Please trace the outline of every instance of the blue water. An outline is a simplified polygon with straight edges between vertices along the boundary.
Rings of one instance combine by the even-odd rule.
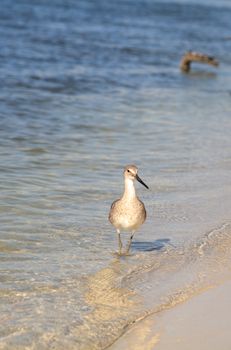
[[[63,1],[2,0],[0,15],[0,151],[0,213],[1,223],[0,246],[1,273],[0,282],[1,307],[0,347],[7,349],[103,349],[121,335],[128,325],[160,303],[160,296],[177,288],[184,289],[185,275],[176,275],[183,263],[196,260],[198,252],[189,247],[203,247],[208,233],[229,227],[230,219],[231,131],[231,8],[228,1],[178,1],[130,0],[111,2],[105,0]],[[130,258],[117,259],[113,255],[117,248],[117,237],[107,218],[111,202],[120,196],[123,189],[123,166],[134,162],[139,168],[139,175],[150,188],[149,192],[137,184],[137,190],[146,206],[148,218],[145,224],[135,236]],[[181,74],[179,67],[180,59],[186,50],[193,50],[216,56],[220,63],[218,68],[194,63],[190,74]],[[156,292],[149,296],[154,285]],[[201,272],[195,267],[195,276]],[[150,302],[144,301],[148,294]]]

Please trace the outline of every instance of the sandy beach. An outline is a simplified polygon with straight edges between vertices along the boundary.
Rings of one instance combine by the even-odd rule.
[[[219,349],[226,350],[231,350],[231,336],[230,332],[231,318],[231,305],[230,301],[231,289],[231,281],[227,281],[221,285],[214,286],[195,296],[185,302],[163,312],[158,315],[153,315],[140,322],[133,327],[120,338],[114,345],[110,347],[110,350],[129,349],[138,350],[142,349],[149,350],[170,350],[174,349],[181,350],[193,350],[197,349],[204,350],[215,350]]]

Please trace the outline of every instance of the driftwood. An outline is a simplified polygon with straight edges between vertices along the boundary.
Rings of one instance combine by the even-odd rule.
[[[181,62],[180,63],[180,67],[183,72],[190,72],[191,62],[199,62],[209,64],[214,66],[218,66],[219,64],[218,59],[217,61],[214,57],[203,54],[202,53],[194,52],[188,51],[190,52],[186,52],[182,58]]]

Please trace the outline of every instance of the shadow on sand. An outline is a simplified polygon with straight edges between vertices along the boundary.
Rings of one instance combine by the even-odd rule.
[[[164,239],[158,239],[152,242],[146,241],[134,241],[132,244],[132,249],[138,251],[151,251],[158,250],[158,251],[162,249],[167,245],[173,246],[174,245],[170,243],[170,239],[166,238]]]

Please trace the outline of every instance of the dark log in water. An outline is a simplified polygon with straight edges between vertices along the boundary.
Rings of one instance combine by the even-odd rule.
[[[185,53],[180,63],[180,67],[183,72],[189,72],[191,67],[191,62],[199,62],[209,64],[214,66],[218,66],[219,64],[218,60],[211,56],[206,55],[201,53],[188,51],[188,52]]]

